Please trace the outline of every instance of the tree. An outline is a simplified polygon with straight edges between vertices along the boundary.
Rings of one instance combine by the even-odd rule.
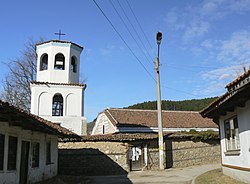
[[[9,71],[7,75],[5,76],[3,80],[3,84],[2,99],[10,104],[28,111],[30,110],[31,95],[30,86],[30,82],[36,79],[36,53],[35,48],[36,44],[40,43],[44,41],[41,37],[40,39],[36,41],[32,39],[29,39],[27,43],[26,43],[23,51],[22,51],[20,56],[15,59],[11,60],[10,62],[6,63],[8,67]]]

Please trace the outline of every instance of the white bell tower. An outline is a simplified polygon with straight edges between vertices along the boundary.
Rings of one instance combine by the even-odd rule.
[[[87,85],[79,83],[80,61],[80,55],[83,49],[83,47],[68,41],[53,40],[41,43],[36,45],[37,61],[37,80],[32,82],[31,83],[31,113],[53,122],[58,123],[62,126],[67,128],[80,135],[86,134],[86,118],[84,118],[84,91]]]

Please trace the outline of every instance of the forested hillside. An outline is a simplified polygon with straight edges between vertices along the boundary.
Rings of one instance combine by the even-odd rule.
[[[210,98],[198,99],[186,100],[180,101],[162,100],[162,110],[169,110],[186,111],[199,111],[206,107],[207,106],[217,98],[218,97],[212,97]],[[157,102],[155,101],[149,101],[141,103],[140,103],[126,107],[126,108],[133,109],[141,109],[156,110],[157,108]]]

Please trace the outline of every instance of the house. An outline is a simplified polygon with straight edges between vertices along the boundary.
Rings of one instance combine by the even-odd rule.
[[[0,101],[0,183],[18,184],[34,183],[53,177],[57,175],[58,159],[58,138],[64,140],[77,139],[78,135],[58,125],[43,119],[35,115],[29,113],[10,105],[7,103]]]
[[[98,115],[92,134],[88,136],[82,136],[81,141],[68,141],[59,143],[59,171],[61,174],[74,173],[89,175],[99,175],[122,174],[137,170],[153,170],[159,168],[159,152],[157,128],[157,111],[153,110],[113,109],[107,109]],[[185,167],[195,165],[213,163],[219,163],[220,159],[219,151],[218,130],[218,126],[211,120],[207,118],[203,118],[198,112],[176,111],[163,111],[164,148],[164,162],[165,168],[180,167]],[[203,136],[202,133],[208,133],[216,136]],[[210,130],[207,132],[204,130]]]
[[[92,132],[92,135],[103,134],[118,133],[116,132],[123,133],[138,133],[142,132],[146,133],[158,132],[157,110],[148,110],[128,109],[110,108],[112,109],[107,109],[100,113],[97,117],[95,125]],[[218,127],[212,120],[207,118],[203,118],[198,112],[190,111],[162,111],[163,132],[168,132],[189,131],[193,129],[197,131],[202,131],[211,130],[218,131]]]
[[[30,85],[31,91],[31,113],[39,116],[45,119],[58,124],[80,135],[86,135],[86,125],[87,121],[84,115],[84,93],[86,88],[86,84],[81,84],[79,80],[80,72],[80,55],[83,49],[84,48],[72,42],[59,40],[51,40],[36,45],[37,63],[37,70],[36,81],[32,81]]]
[[[215,122],[219,125],[220,129],[221,158],[222,162],[223,173],[230,176],[234,178],[245,182],[250,183],[250,122],[249,124],[250,118],[250,70],[249,70],[237,78],[226,86],[227,92],[216,100],[203,110],[200,112],[203,117],[213,118]]]

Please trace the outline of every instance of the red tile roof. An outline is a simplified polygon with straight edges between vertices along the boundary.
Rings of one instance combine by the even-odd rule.
[[[104,112],[111,122],[116,126],[137,126],[158,127],[157,111],[156,110],[152,110],[118,109],[112,108],[110,109],[106,109]],[[203,118],[199,113],[200,112],[188,111],[162,111],[162,116],[163,128],[218,128],[218,127],[212,120],[207,118]]]
[[[234,107],[239,106],[244,106],[243,104],[248,100],[250,99],[250,79],[248,78],[250,75],[250,70],[248,70],[248,71],[234,80],[225,87],[229,90],[228,91],[209,105],[201,111],[200,110],[200,114],[204,117],[214,118],[218,118],[219,116],[224,114],[229,111],[232,111]]]
[[[35,81],[31,81],[31,84],[44,85],[58,85],[73,86],[79,86],[84,88],[85,89],[87,85],[85,84],[70,83],[58,83],[44,82]]]
[[[250,75],[250,70],[249,70],[243,74],[228,84],[227,83],[226,88],[228,88],[236,84],[244,79]]]
[[[15,126],[19,126],[25,129],[41,132],[50,134],[55,135],[57,135],[62,140],[79,139],[80,137],[76,134],[65,128],[55,123],[53,123],[42,118],[38,116],[32,114],[26,111],[11,105],[8,103],[0,100],[0,123],[4,121],[8,122],[12,125]]]

